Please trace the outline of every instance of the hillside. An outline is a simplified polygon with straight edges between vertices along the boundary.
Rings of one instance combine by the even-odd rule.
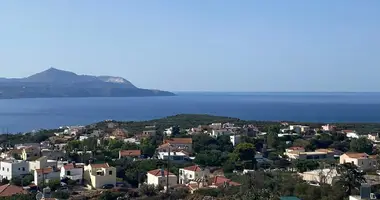
[[[4,78],[0,78],[0,98],[4,99],[7,98],[39,98],[62,97],[130,97],[153,96],[173,96],[174,94],[170,92],[157,90],[143,89],[136,87],[129,81],[121,77],[105,76],[100,76],[78,75],[74,73],[53,68],[52,68],[25,78],[16,78],[10,79]]]

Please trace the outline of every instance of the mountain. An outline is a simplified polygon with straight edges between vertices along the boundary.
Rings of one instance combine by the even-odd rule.
[[[176,94],[170,92],[157,90],[142,89],[135,86],[129,81],[121,77],[103,76],[78,75],[72,72],[60,70],[55,68],[49,68],[49,69],[25,78],[15,78],[11,79],[5,78],[0,78],[0,98],[38,98],[61,97],[114,97],[159,96],[172,96]]]

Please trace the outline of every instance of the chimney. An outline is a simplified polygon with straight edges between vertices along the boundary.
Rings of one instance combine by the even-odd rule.
[[[362,184],[360,188],[360,195],[361,199],[370,199],[371,190],[371,186],[368,184]]]

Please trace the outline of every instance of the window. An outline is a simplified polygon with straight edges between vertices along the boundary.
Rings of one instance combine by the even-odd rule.
[[[25,167],[24,168],[23,166],[22,171],[25,171]]]
[[[103,173],[99,171],[98,170],[97,175],[101,175]]]
[[[18,168],[19,171],[22,169]]]
[[[67,171],[66,174],[68,176],[72,175],[71,174],[71,171]]]
[[[3,166],[2,170],[5,171],[4,167]]]
[[[109,171],[109,175],[112,175],[112,171]]]
[[[190,173],[189,178],[192,178],[192,175]]]
[[[9,172],[9,168],[7,168],[7,172]]]

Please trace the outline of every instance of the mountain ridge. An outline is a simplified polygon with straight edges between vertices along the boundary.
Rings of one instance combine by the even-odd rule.
[[[73,72],[52,68],[46,70],[24,78],[0,78],[0,98],[39,98],[62,97],[125,97],[148,96],[173,96],[176,94],[166,91],[145,89],[139,88],[132,84],[131,82],[124,78],[116,76],[102,76],[80,75]]]

